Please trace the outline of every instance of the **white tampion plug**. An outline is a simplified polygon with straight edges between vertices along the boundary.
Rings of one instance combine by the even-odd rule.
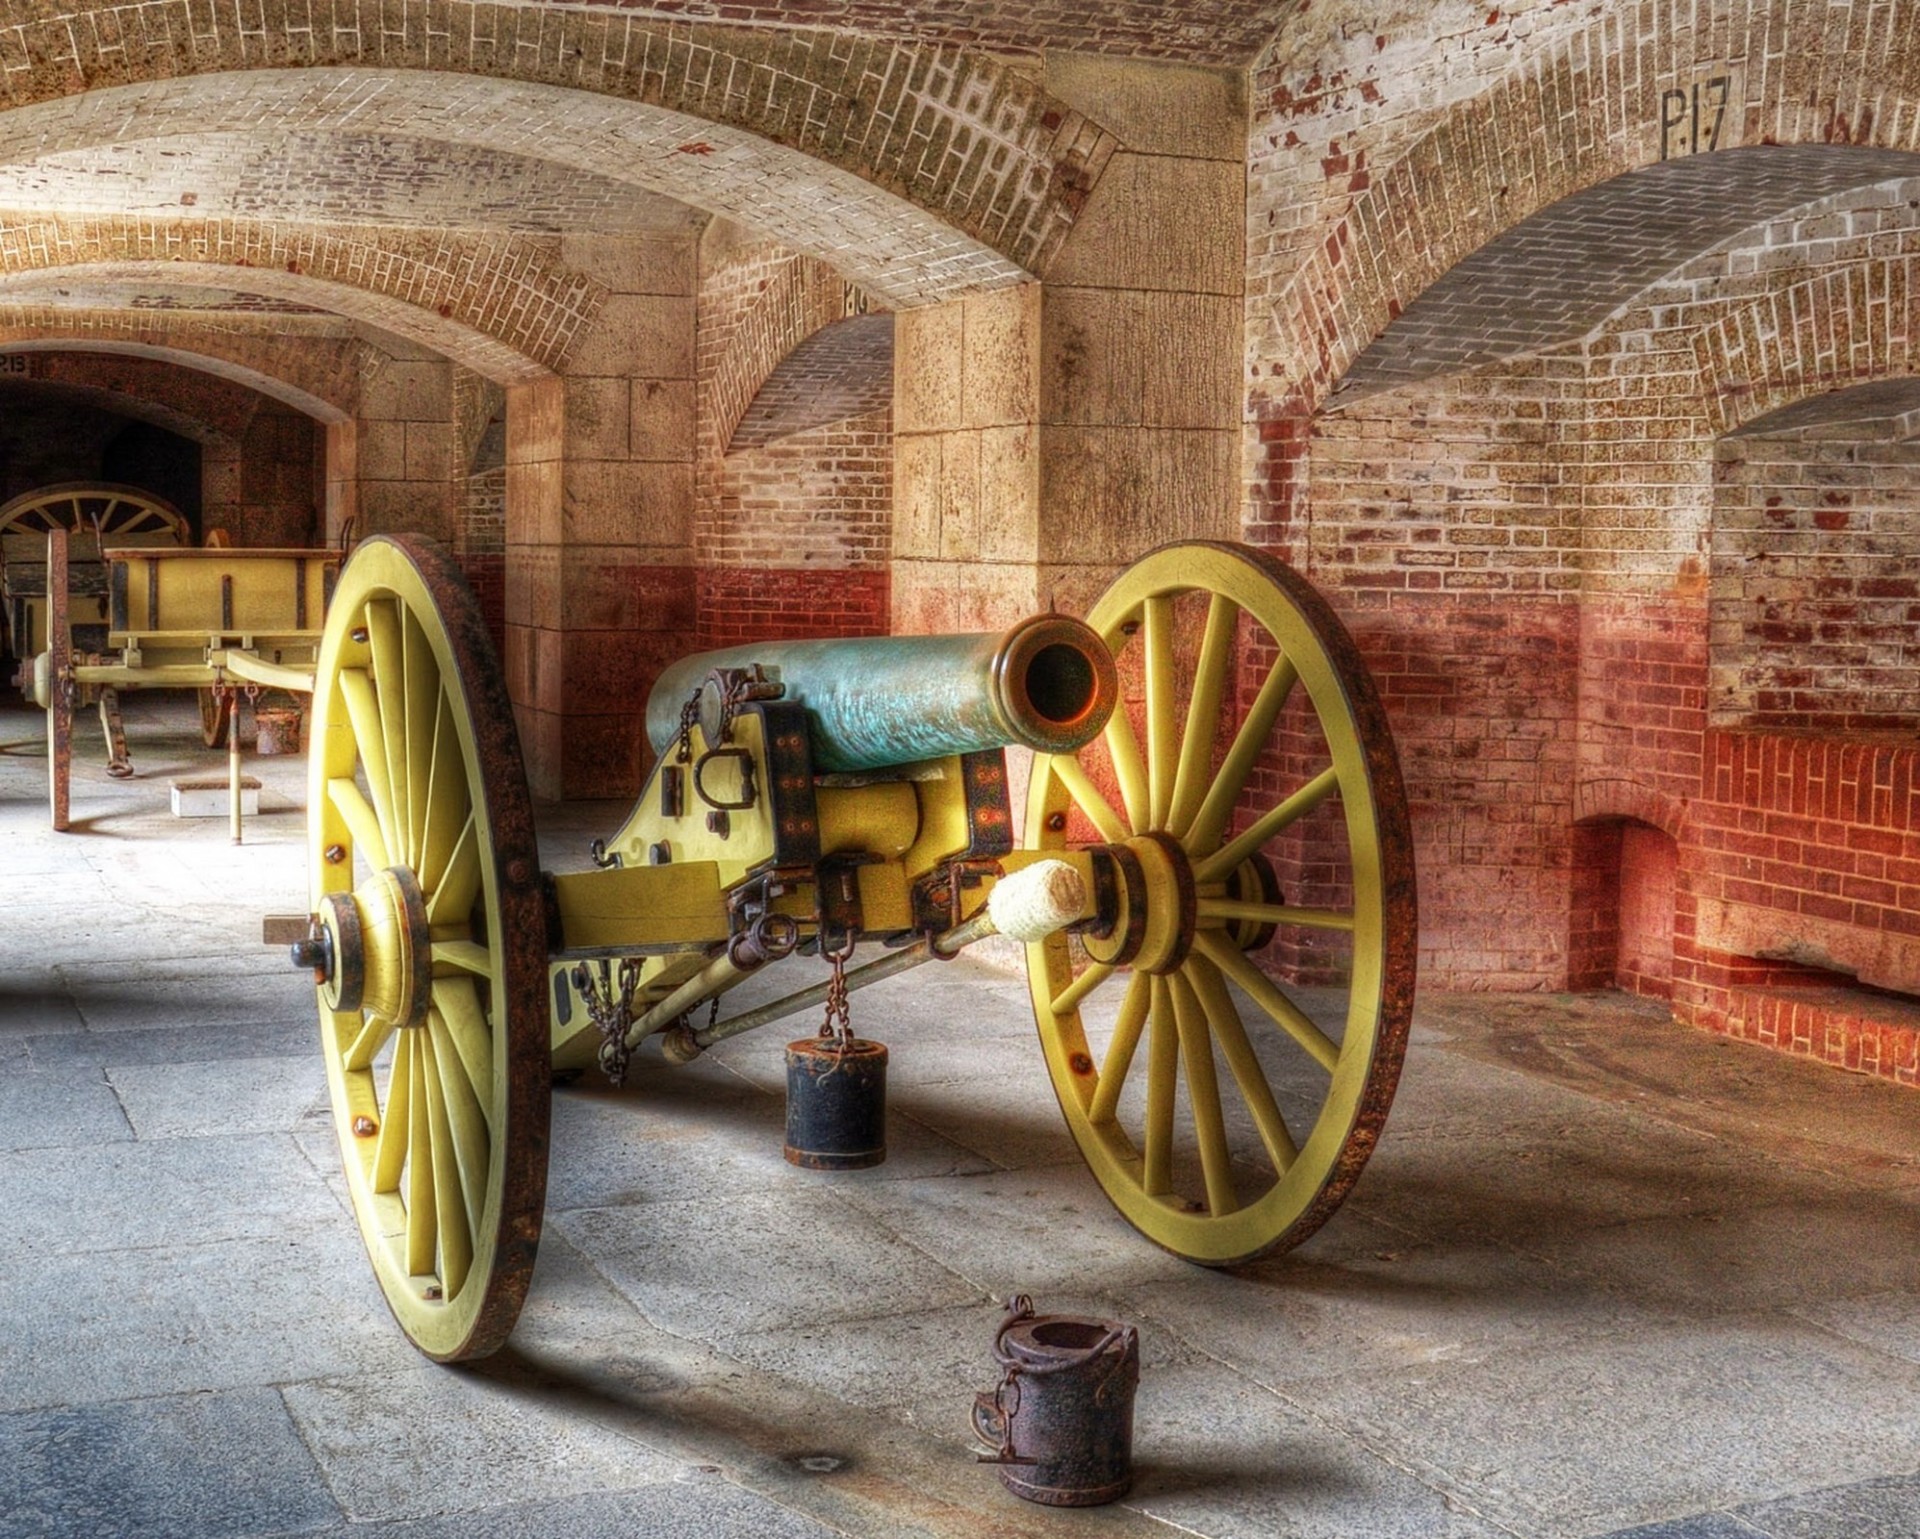
[[[998,881],[988,896],[987,913],[995,932],[1021,942],[1038,942],[1082,917],[1087,897],[1085,883],[1077,867],[1058,860],[1041,860]]]

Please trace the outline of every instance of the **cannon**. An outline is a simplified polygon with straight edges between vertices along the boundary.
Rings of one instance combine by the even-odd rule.
[[[1201,1265],[1231,1265],[1303,1240],[1333,1212],[1363,1167],[1387,1114],[1404,1048],[1414,984],[1414,881],[1404,793],[1383,711],[1353,643],[1323,598],[1271,555],[1226,542],[1166,545],[1124,571],[1081,621],[1049,613],[995,635],[755,644],[690,658],[663,674],[645,712],[655,762],[624,825],[592,846],[590,870],[543,873],[509,699],[476,605],[450,556],[427,540],[393,534],[365,540],[341,573],[317,656],[309,769],[310,910],[293,961],[313,974],[333,1117],[351,1201],[376,1277],[401,1328],[432,1359],[479,1358],[505,1342],[525,1297],[542,1225],[555,1071],[666,1074],[730,1036],[988,940],[1025,968],[1043,1060],[1073,1139],[1107,1198],[1144,1237]],[[734,986],[798,954],[828,966],[827,980],[722,1015]],[[1024,820],[1016,832],[1007,752],[1026,770]]]

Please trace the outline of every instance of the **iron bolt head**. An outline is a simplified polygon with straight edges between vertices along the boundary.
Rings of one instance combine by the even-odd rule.
[[[369,633],[367,627],[356,627],[349,631],[350,640],[357,644],[364,644],[368,641]]]
[[[345,859],[346,851],[343,845],[336,843],[327,846],[323,853],[326,863],[337,865]]]
[[[356,1137],[364,1138],[373,1136],[378,1130],[378,1125],[372,1117],[365,1114],[355,1116],[351,1125],[352,1131]]]
[[[1067,826],[1067,814],[1062,811],[1057,811],[1048,815],[1045,821],[1047,829],[1052,832],[1062,832]]]

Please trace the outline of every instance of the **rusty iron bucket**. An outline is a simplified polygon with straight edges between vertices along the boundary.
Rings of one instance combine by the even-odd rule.
[[[257,750],[262,756],[299,753],[302,719],[302,710],[297,706],[285,707],[256,707],[254,714],[257,727]]]
[[[792,1164],[816,1170],[846,1170],[876,1166],[885,1160],[885,1080],[888,1052],[883,1044],[858,1038],[813,1037],[791,1042],[786,1048],[787,1102],[785,1157]]]
[[[977,1456],[980,1462],[996,1464],[1001,1482],[1018,1497],[1050,1506],[1090,1506],[1112,1502],[1125,1495],[1132,1483],[1131,1449],[1134,1399],[1140,1373],[1137,1328],[1115,1321],[1068,1315],[1036,1315],[1030,1298],[1016,1294],[995,1337],[993,1354],[1003,1373],[995,1389],[976,1394],[972,1420],[976,1437],[992,1451]]]

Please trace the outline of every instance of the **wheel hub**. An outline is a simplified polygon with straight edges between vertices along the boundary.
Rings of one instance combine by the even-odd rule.
[[[1165,834],[1150,832],[1104,848],[1114,870],[1114,915],[1105,933],[1082,936],[1087,954],[1095,961],[1151,974],[1167,974],[1179,969],[1189,953],[1197,924],[1196,888],[1190,860],[1178,842]]]
[[[396,866],[375,873],[352,892],[331,894],[324,898],[315,919],[314,949],[307,953],[314,963],[324,1005],[333,1011],[362,1011],[401,1028],[424,1026],[430,1001],[432,977],[431,946],[424,899],[416,877],[408,868]]]

